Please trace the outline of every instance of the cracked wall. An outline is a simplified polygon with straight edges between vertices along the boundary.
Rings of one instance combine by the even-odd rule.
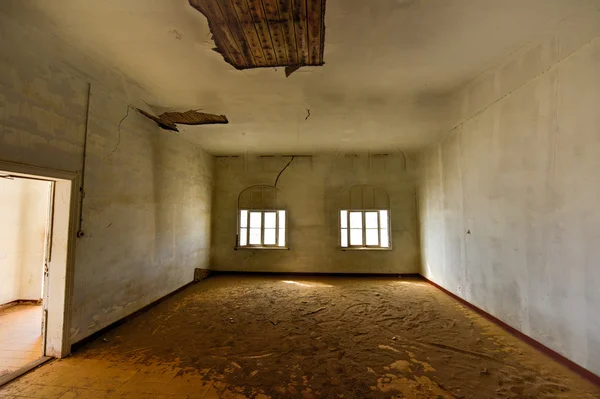
[[[237,203],[239,194],[247,187],[258,184],[273,185],[278,175],[290,160],[290,157],[221,157],[216,160],[213,224],[212,228],[211,269],[230,271],[338,273],[417,273],[419,269],[415,190],[415,164],[409,155],[406,163],[403,154],[397,153],[383,156],[323,154],[312,157],[296,157],[279,178],[277,186],[280,190],[278,198],[284,202],[288,217],[288,238],[290,250],[235,250],[237,222]],[[393,250],[389,251],[342,251],[339,247],[339,225],[340,195],[344,189],[357,184],[369,184],[382,188],[389,193],[391,204],[391,225]]]
[[[0,16],[0,46],[6,50],[0,64],[0,160],[81,173],[88,87],[91,81],[91,92],[83,216],[84,237],[77,238],[73,300],[71,340],[75,342],[116,321],[193,280],[194,268],[207,268],[210,243],[210,223],[213,157],[176,135],[162,131],[151,121],[133,111],[124,119],[129,105],[143,107],[140,100],[145,94],[144,90],[114,71],[76,51],[55,38],[7,16]]]

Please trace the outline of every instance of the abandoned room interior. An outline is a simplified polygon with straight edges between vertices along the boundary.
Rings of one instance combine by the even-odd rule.
[[[533,398],[600,398],[600,85],[600,0],[52,0],[2,0],[0,8],[0,398],[345,399],[380,398],[444,399]]]

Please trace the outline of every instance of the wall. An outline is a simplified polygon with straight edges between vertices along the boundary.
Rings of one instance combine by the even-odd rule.
[[[0,305],[17,300],[38,300],[42,298],[42,280],[45,242],[49,201],[49,182],[20,179],[11,180],[0,178],[0,243]]]
[[[234,250],[237,225],[237,199],[241,191],[250,186],[258,184],[273,185],[277,176],[289,161],[286,157],[264,157],[230,158],[222,157],[217,159],[212,238],[211,268],[216,270],[260,272],[371,273],[415,273],[419,271],[414,174],[414,162],[409,158],[407,163],[403,155],[398,153],[386,156],[323,155],[296,158],[282,174],[277,186],[288,213],[288,231],[289,251],[258,250]],[[339,249],[338,214],[339,210],[338,197],[342,190],[354,184],[371,184],[385,189],[390,196],[393,251],[343,251]]]
[[[426,150],[421,156],[422,174],[420,181],[419,198],[423,273],[426,277],[591,371],[600,375],[600,270],[597,265],[600,254],[600,221],[598,172],[600,168],[600,120],[598,109],[600,102],[600,11],[566,20],[554,30],[530,43],[485,73],[457,95],[457,125],[443,141]]]
[[[194,268],[208,268],[210,240],[210,223],[213,157],[173,133],[161,130],[152,122],[138,114],[129,106],[147,107],[141,102],[146,92],[130,79],[90,58],[84,53],[43,32],[43,21],[36,21],[8,6],[0,14],[0,77],[0,160],[81,173],[82,166],[89,84],[91,89],[82,228],[85,234],[77,241],[71,329],[71,340],[77,341],[192,281]]]

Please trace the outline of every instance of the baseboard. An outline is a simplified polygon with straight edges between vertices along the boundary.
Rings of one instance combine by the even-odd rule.
[[[369,277],[392,278],[417,278],[422,279],[421,275],[417,273],[353,273],[333,272],[335,273],[327,272],[276,272],[254,271],[225,271],[211,270],[211,276],[220,275],[245,275],[268,276],[288,276],[311,277],[325,277],[329,276],[334,277]]]
[[[497,325],[512,335],[546,355],[587,380],[600,387],[600,376],[597,375],[574,362],[536,340],[518,330],[483,310],[451,292],[434,282],[421,275],[424,280],[467,307],[479,314],[483,317]]]
[[[16,300],[3,304],[0,305],[0,310],[14,306],[19,305],[41,305],[42,303],[42,299],[34,300],[26,300],[18,299],[20,300]]]
[[[90,342],[93,341],[109,331],[114,329],[160,303],[191,286],[197,282],[195,281],[191,281],[183,286],[148,304],[134,312],[114,322],[103,328],[80,340],[71,344],[71,354]]]

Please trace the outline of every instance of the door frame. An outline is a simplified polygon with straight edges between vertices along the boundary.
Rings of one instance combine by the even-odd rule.
[[[48,288],[44,298],[48,302],[43,306],[48,312],[43,340],[45,343],[43,356],[61,358],[70,354],[71,350],[70,334],[72,311],[77,220],[79,204],[79,188],[80,177],[77,173],[35,166],[2,161],[0,159],[0,175],[35,179],[53,182],[54,194],[52,201],[53,208],[51,212],[53,218],[50,222],[51,229],[48,233],[52,238],[49,248],[49,264]]]

